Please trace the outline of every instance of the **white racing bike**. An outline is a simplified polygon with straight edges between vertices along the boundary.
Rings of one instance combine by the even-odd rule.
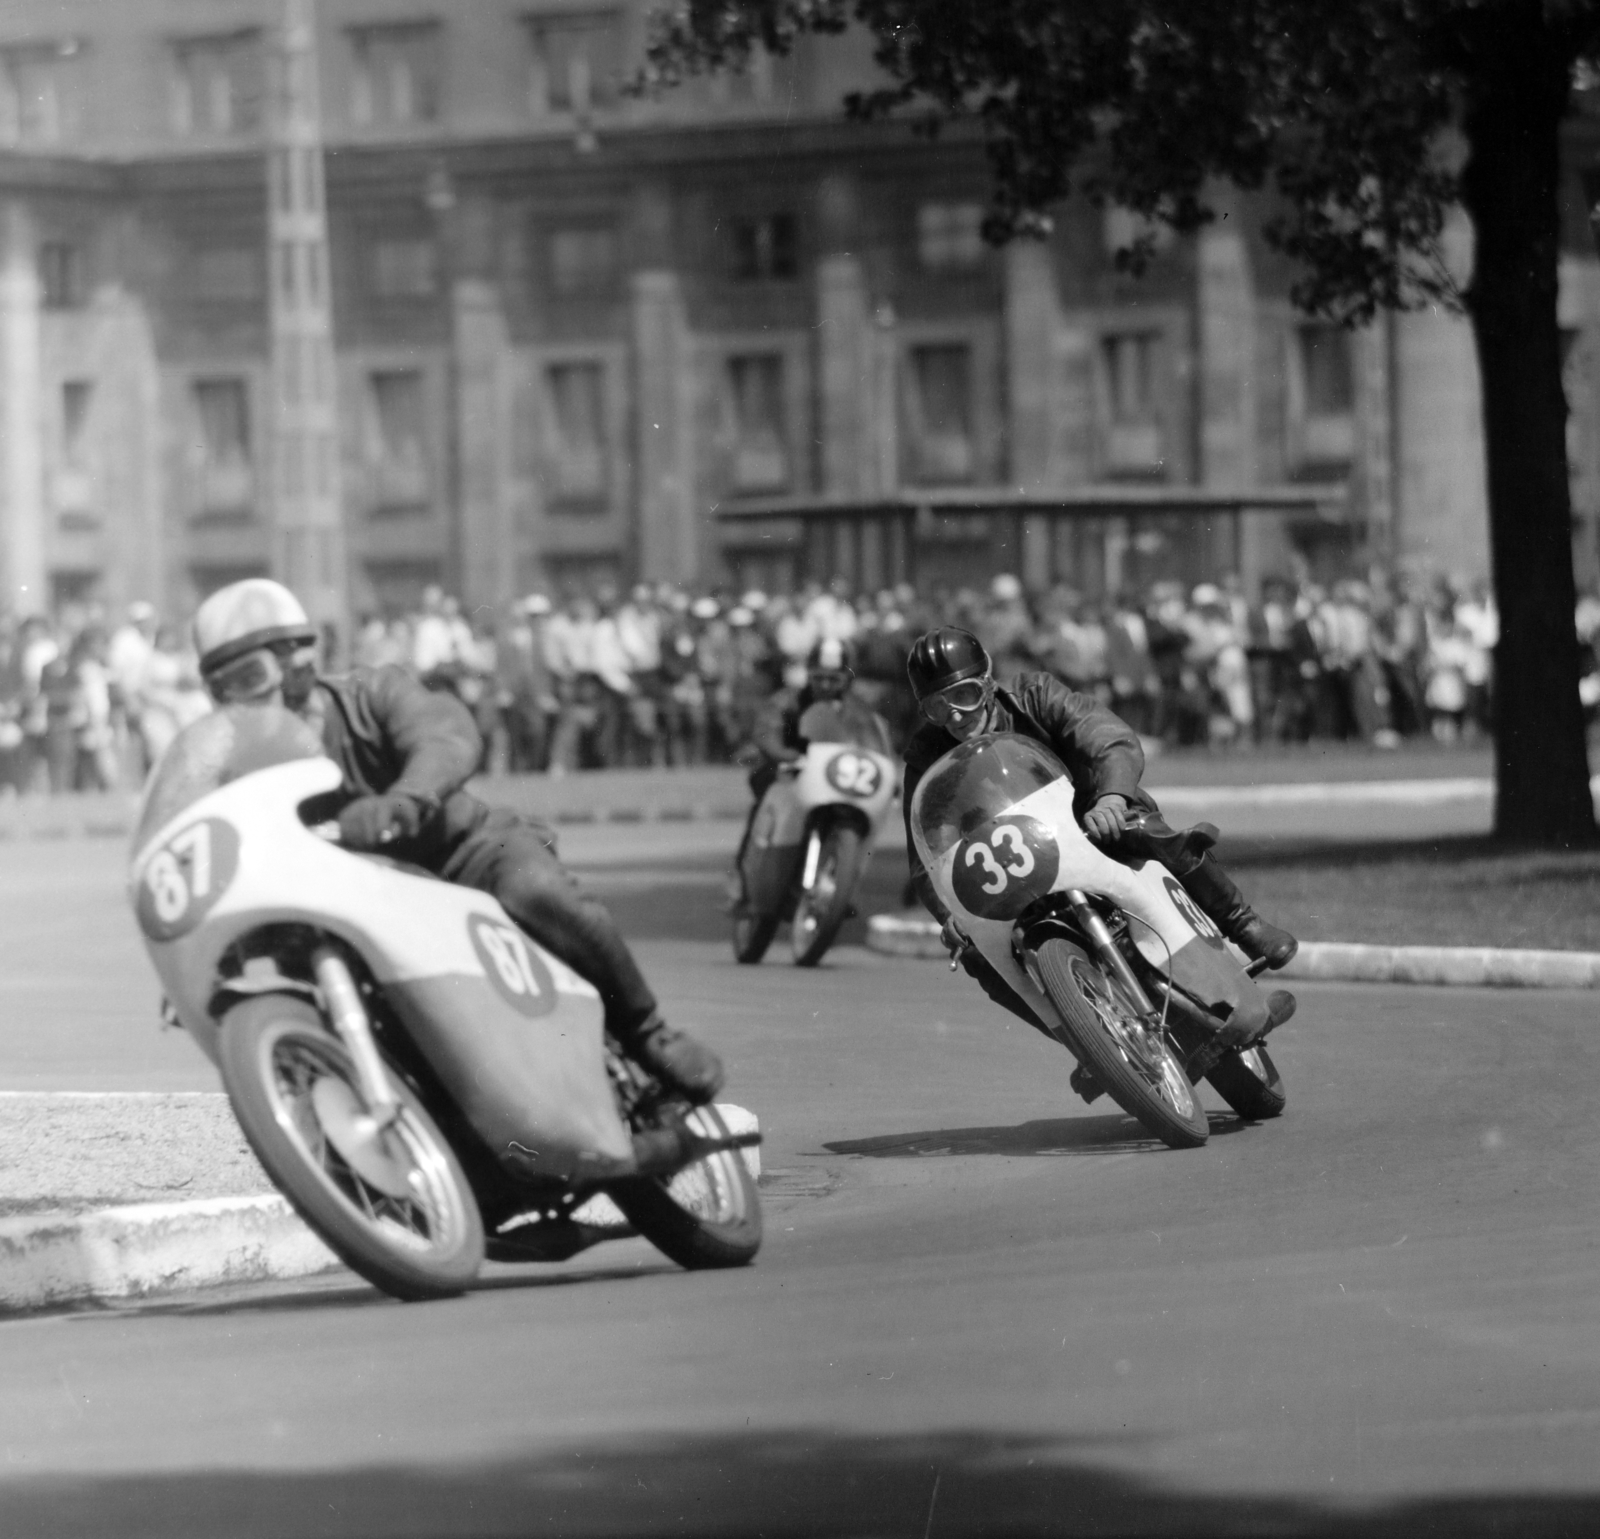
[[[1242,964],[1175,878],[1156,860],[1121,862],[1098,850],[1077,823],[1072,782],[1059,759],[1032,739],[1006,733],[980,736],[949,751],[918,782],[909,819],[917,851],[964,944],[973,946],[1028,1007],[1042,1028],[1078,1058],[1073,1084],[1091,1102],[1102,1090],[1169,1147],[1195,1147],[1206,1141],[1210,1127],[1194,1087],[1204,1077],[1243,1118],[1266,1119],[1282,1113],[1286,1099],[1278,1071],[1261,1040],[1276,1023],[1255,978],[1261,963]],[[1183,837],[1210,842],[1215,832],[1192,831]]]
[[[797,966],[815,966],[829,950],[848,915],[882,823],[895,799],[899,783],[898,764],[874,747],[853,741],[837,709],[820,701],[803,713],[798,729],[808,745],[799,763],[782,768],[757,809],[741,865],[745,901],[733,918],[733,950],[739,963],[760,963],[783,919],[791,918],[792,955]]]
[[[605,1035],[597,990],[525,936],[493,898],[382,857],[348,853],[327,837],[341,776],[305,723],[276,707],[228,707],[187,728],[160,762],[147,789],[130,868],[129,897],[173,1014],[218,1067],[241,1127],[265,1170],[298,1212],[342,1260],[381,1289],[406,1300],[460,1293],[485,1260],[560,1260],[627,1227],[598,1221],[610,1204],[669,1257],[688,1268],[740,1266],[757,1254],[762,1230],[758,1193],[740,1148],[759,1138],[731,1133],[718,1107],[689,1108],[620,1054]]]

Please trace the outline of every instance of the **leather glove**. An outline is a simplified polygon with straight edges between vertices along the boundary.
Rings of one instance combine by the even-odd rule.
[[[1099,798],[1095,804],[1084,816],[1084,829],[1093,843],[1100,844],[1109,843],[1122,835],[1128,827],[1127,802],[1120,794],[1110,793]]]
[[[952,969],[959,963],[971,974],[973,970],[970,959],[975,949],[972,941],[960,928],[953,914],[943,921],[940,932],[940,940],[950,954]]]
[[[362,796],[348,805],[339,814],[340,843],[346,848],[357,851],[374,851],[399,841],[414,839],[421,830],[431,809],[417,797],[404,793]]]

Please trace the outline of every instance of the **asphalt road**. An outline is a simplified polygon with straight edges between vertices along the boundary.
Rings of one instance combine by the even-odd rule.
[[[567,847],[611,900],[675,1017],[703,1032],[733,1065],[730,1095],[763,1116],[768,1240],[756,1267],[736,1274],[680,1274],[640,1240],[610,1244],[556,1268],[489,1268],[482,1288],[458,1302],[400,1307],[340,1274],[316,1282],[0,1324],[0,1533],[159,1535],[938,1535],[1200,1533],[1585,1534],[1600,1528],[1600,1205],[1595,1196],[1600,1049],[1592,995],[1310,986],[1275,1048],[1291,1094],[1283,1120],[1249,1127],[1218,1110],[1207,1149],[1173,1154],[1067,1089],[1068,1058],[937,964],[882,958],[848,945],[814,974],[774,957],[757,972],[733,966],[714,909],[728,826],[586,831]],[[0,897],[0,977],[9,1025],[0,1065],[3,1087],[208,1088],[216,1079],[186,1040],[154,1031],[154,988],[114,890],[120,850],[93,843],[8,847]],[[879,902],[898,884],[887,858],[872,879]]]

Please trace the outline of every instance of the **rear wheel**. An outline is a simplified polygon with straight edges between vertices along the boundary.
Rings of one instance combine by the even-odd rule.
[[[1239,1117],[1248,1120],[1267,1120],[1281,1115],[1286,1105],[1286,1094],[1277,1068],[1265,1046],[1256,1046],[1222,1058],[1205,1077]]]
[[[612,1198],[637,1231],[673,1261],[688,1269],[730,1268],[747,1264],[757,1255],[762,1239],[762,1217],[756,1184],[738,1150],[723,1150],[703,1157],[667,1178],[637,1177],[609,1188]],[[715,1106],[703,1106],[688,1113],[684,1120],[693,1131],[709,1139],[726,1139],[730,1133]]]
[[[1171,1148],[1193,1148],[1204,1144],[1210,1131],[1205,1113],[1166,1034],[1147,1029],[1135,1004],[1127,998],[1121,985],[1069,940],[1057,937],[1044,941],[1035,952],[1041,984],[1060,1014],[1083,1063],[1119,1105]]]
[[[307,1000],[270,994],[237,1004],[224,1015],[218,1039],[222,1077],[242,1130],[261,1164],[301,1217],[347,1265],[385,1292],[407,1301],[460,1294],[476,1276],[484,1256],[485,1236],[477,1203],[454,1152],[415,1095],[395,1076],[390,1077],[402,1106],[390,1127],[376,1132],[363,1110],[350,1057]]]
[[[831,946],[847,916],[863,863],[866,846],[858,829],[836,824],[823,831],[815,880],[809,893],[801,893],[796,907],[791,934],[794,961],[798,966],[815,966]]]

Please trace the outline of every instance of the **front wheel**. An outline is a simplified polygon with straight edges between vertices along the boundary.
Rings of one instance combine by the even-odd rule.
[[[746,965],[754,965],[762,961],[776,933],[779,921],[778,917],[747,912],[736,912],[733,921],[732,943],[736,962]]]
[[[799,966],[815,966],[831,947],[849,911],[865,857],[865,841],[857,828],[835,824],[820,834],[821,846],[814,883],[810,891],[801,893],[796,907],[791,934],[794,962]]]
[[[404,1300],[445,1297],[462,1292],[475,1278],[484,1256],[485,1236],[479,1207],[454,1153],[421,1103],[397,1077],[390,1076],[402,1106],[390,1128],[375,1133],[363,1113],[356,1074],[346,1051],[307,1000],[271,994],[237,1004],[224,1015],[219,1034],[219,1066],[239,1124],[260,1163],[297,1212],[347,1265],[385,1292]]]
[[[737,1267],[750,1263],[758,1252],[762,1238],[762,1217],[756,1184],[738,1150],[721,1150],[699,1159],[668,1177],[636,1177],[609,1188],[614,1201],[638,1232],[678,1265],[690,1270]],[[714,1105],[695,1109],[684,1118],[688,1127],[708,1139],[726,1139],[730,1132]]]
[[[1123,1109],[1171,1148],[1193,1148],[1204,1144],[1210,1131],[1206,1115],[1166,1034],[1147,1029],[1135,1004],[1126,998],[1121,985],[1070,941],[1058,936],[1044,941],[1035,952],[1042,988],[1063,1018],[1072,1043],[1086,1067]]]

